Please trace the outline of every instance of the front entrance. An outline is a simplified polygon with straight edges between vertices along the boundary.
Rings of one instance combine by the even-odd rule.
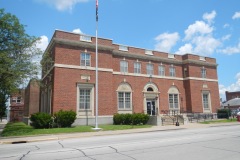
[[[150,116],[156,115],[156,111],[155,100],[148,100],[146,101],[147,105],[147,114],[152,115]]]

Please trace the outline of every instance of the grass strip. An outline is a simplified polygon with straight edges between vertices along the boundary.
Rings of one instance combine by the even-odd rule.
[[[71,133],[90,132],[94,132],[94,130],[92,130],[93,126],[76,126],[68,128],[58,128],[40,129],[35,129],[31,126],[29,126],[22,122],[18,122],[14,123],[8,123],[5,127],[1,134],[1,136],[5,137],[14,136],[30,136],[39,135],[52,134]],[[99,125],[100,129],[101,127],[103,131],[116,130],[122,130],[140,128],[149,128],[153,126],[149,125]]]
[[[211,124],[222,123],[226,123],[237,122],[237,119],[235,118],[231,118],[233,119],[223,119],[213,120],[201,122],[198,123],[205,124]]]

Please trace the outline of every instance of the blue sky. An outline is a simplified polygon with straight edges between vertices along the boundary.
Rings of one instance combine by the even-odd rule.
[[[114,43],[167,52],[177,54],[191,53],[216,58],[218,65],[218,72],[220,96],[225,99],[225,91],[240,91],[240,6],[240,0],[144,0],[99,0],[99,26],[98,33],[100,37],[112,39]],[[95,0],[0,0],[0,8],[4,8],[6,12],[12,13],[17,16],[22,24],[26,25],[26,33],[42,38],[39,47],[44,50],[56,29],[72,32],[83,33],[89,35],[95,36],[96,21],[95,14]]]

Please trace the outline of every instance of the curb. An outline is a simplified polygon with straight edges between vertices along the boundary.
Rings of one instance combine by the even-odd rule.
[[[143,133],[152,132],[171,131],[201,128],[216,127],[231,126],[235,126],[240,125],[240,122],[235,122],[237,123],[231,123],[225,124],[227,123],[209,124],[188,124],[180,126],[154,126],[150,128],[131,129],[127,130],[104,131],[92,132],[71,133],[65,134],[46,135],[42,135],[25,137],[1,137],[0,140],[0,145],[9,144],[27,143],[45,141],[61,140],[75,138],[83,138],[97,136],[119,135],[126,134],[130,134]]]

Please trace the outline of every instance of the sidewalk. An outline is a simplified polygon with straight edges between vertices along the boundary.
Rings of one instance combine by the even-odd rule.
[[[239,122],[233,123],[227,123],[211,124],[207,124],[189,123],[184,125],[176,126],[170,125],[172,126],[154,126],[150,128],[130,129],[126,130],[108,131],[89,132],[73,133],[65,134],[45,135],[32,136],[24,137],[0,137],[0,145],[3,144],[22,143],[26,143],[42,141],[56,140],[60,140],[72,138],[80,138],[96,136],[112,135],[125,134],[141,133],[146,132],[168,131],[175,130],[189,129],[200,128],[214,127],[232,125],[240,125],[240,123]]]

